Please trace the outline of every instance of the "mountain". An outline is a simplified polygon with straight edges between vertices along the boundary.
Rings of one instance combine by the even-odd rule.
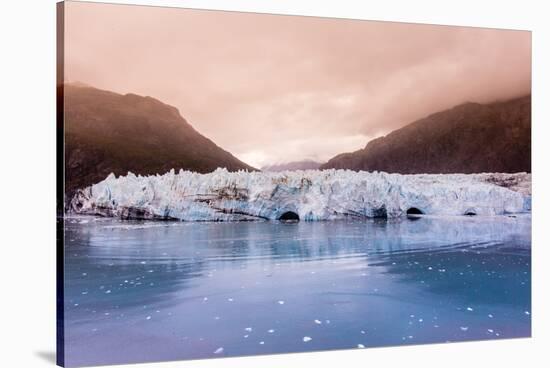
[[[286,163],[270,165],[262,167],[260,171],[271,172],[291,171],[302,170],[313,170],[318,169],[321,165],[321,163],[310,160],[305,160],[301,161],[298,161]]]
[[[255,169],[236,158],[199,133],[181,116],[176,108],[165,104],[153,98],[129,94],[124,95],[94,88],[83,84],[65,84],[64,88],[65,192],[69,197],[77,189],[86,187],[104,179],[112,172],[117,176],[131,172],[142,175],[163,174],[173,168],[196,171],[202,173],[210,172],[219,167],[224,167],[231,171]]]
[[[370,141],[364,148],[354,152],[340,154],[329,160],[321,169],[333,168],[410,174],[417,173],[436,173],[531,172],[531,95],[506,101],[488,104],[466,103],[444,111],[436,113],[412,123],[385,136]]]

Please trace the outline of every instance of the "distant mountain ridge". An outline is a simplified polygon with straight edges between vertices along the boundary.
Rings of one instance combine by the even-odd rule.
[[[65,193],[70,196],[76,189],[83,188],[103,180],[112,172],[116,175],[125,174],[129,171],[140,175],[163,174],[173,168],[177,170],[182,169],[204,173],[213,171],[218,167],[224,167],[231,171],[255,169],[235,157],[195,130],[179,113],[177,109],[151,97],[145,97],[132,94],[120,94],[95,88],[79,83],[64,84],[65,172]]]
[[[315,170],[319,168],[322,163],[311,160],[305,160],[301,161],[298,161],[278,164],[263,166],[260,171],[275,172],[287,171],[306,170]]]
[[[510,100],[488,104],[466,103],[447,110],[436,113],[398,129],[385,136],[370,141],[364,148],[354,152],[341,154],[334,157],[320,167],[322,170],[332,168],[409,174],[426,173],[434,173],[531,172],[531,95]]]

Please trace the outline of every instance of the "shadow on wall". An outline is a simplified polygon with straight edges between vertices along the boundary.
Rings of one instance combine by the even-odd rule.
[[[35,355],[47,362],[55,365],[56,363],[56,352],[54,351],[37,351],[39,352],[35,352]]]

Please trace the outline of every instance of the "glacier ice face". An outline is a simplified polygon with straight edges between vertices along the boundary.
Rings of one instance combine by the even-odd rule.
[[[71,200],[71,212],[76,213],[139,219],[174,219],[186,221],[240,221],[264,219],[269,220],[278,220],[286,213],[297,214],[300,220],[327,220],[353,217],[362,218],[403,216],[413,208],[427,215],[498,215],[530,211],[530,174],[429,174],[411,175],[391,174],[380,172],[356,172],[348,170],[314,170],[271,173],[267,172],[229,172],[223,168],[208,174],[202,174],[181,170],[177,175],[173,169],[164,175],[138,176],[131,173],[117,178],[113,173],[101,182],[79,191]]]

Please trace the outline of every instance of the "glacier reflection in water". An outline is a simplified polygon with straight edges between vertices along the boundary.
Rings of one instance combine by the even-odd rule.
[[[270,222],[233,223],[179,223],[135,222],[89,217],[68,218],[65,223],[66,254],[65,313],[66,362],[69,366],[107,364],[292,352],[519,337],[531,335],[531,217],[525,216],[423,218],[417,220],[304,222],[289,224]]]

